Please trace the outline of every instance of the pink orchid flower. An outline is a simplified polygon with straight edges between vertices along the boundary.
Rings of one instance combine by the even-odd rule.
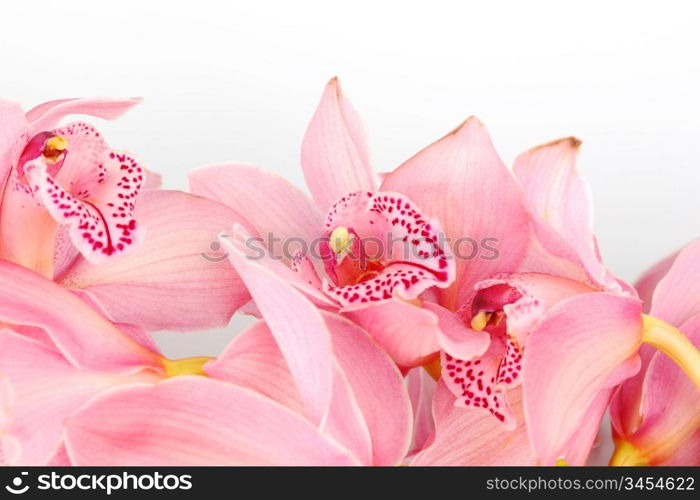
[[[700,465],[700,390],[671,359],[646,345],[641,348],[642,368],[638,374],[624,383],[613,398],[610,411],[617,448],[610,465]],[[648,298],[649,314],[679,328],[696,347],[700,349],[700,241],[695,241],[647,271],[637,284],[640,296]]]
[[[111,119],[116,118],[140,101],[136,99],[117,101],[79,99],[47,103],[31,110],[26,115],[17,104],[2,101],[4,135],[0,150],[4,153],[0,170],[3,185],[2,208],[2,257],[48,275],[53,275],[54,241],[61,225],[67,226],[67,234],[74,247],[92,262],[101,262],[112,256],[128,252],[137,247],[143,237],[142,229],[133,216],[135,201],[145,182],[146,174],[141,164],[129,154],[111,149],[98,131],[86,122],[76,122],[57,128],[58,121],[68,113],[83,113]]]
[[[409,400],[400,373],[390,359],[370,341],[369,335],[337,315],[324,315],[297,291],[273,275],[257,270],[242,258],[236,265],[267,318],[237,337],[217,360],[204,357],[168,360],[159,353],[145,330],[124,325],[115,325],[68,291],[36,274],[11,263],[0,261],[0,396],[0,455],[5,463],[16,465],[309,465],[396,464],[403,458],[409,443],[411,425]],[[381,395],[374,390],[376,382],[382,385]]]
[[[421,152],[385,178],[381,189],[401,191],[440,220],[448,237],[455,241],[466,234],[476,241],[494,237],[498,242],[499,258],[491,261],[457,259],[457,276],[453,285],[437,294],[437,305],[424,304],[440,317],[441,370],[436,373],[454,396],[453,404],[464,409],[465,419],[474,411],[488,412],[504,424],[504,430],[526,432],[538,464],[551,465],[562,459],[571,464],[584,464],[615,387],[639,371],[639,349],[645,335],[641,304],[633,289],[610,274],[602,262],[592,230],[588,187],[575,166],[579,142],[570,138],[537,147],[515,159],[515,180],[498,157],[483,125],[473,117],[452,133]],[[527,425],[523,429],[509,399],[519,387],[522,392],[522,417]]]
[[[263,251],[270,253],[264,262],[310,296],[322,308],[339,312],[371,333],[399,365],[407,367],[421,364],[437,353],[438,317],[430,311],[420,307],[420,295],[428,289],[448,287],[454,278],[455,264],[448,247],[440,241],[441,224],[400,191],[377,189],[364,134],[359,117],[341,91],[337,79],[332,79],[327,86],[306,133],[302,146],[301,164],[313,200],[284,180],[253,166],[241,164],[225,164],[202,168],[190,174],[191,192],[227,205],[248,221],[248,237],[271,241]],[[283,248],[293,241],[305,242],[293,255]],[[282,258],[283,266],[278,265],[275,258]]]
[[[151,329],[189,329],[225,325],[238,307],[250,299],[244,287],[221,259],[204,259],[220,228],[242,220],[233,211],[212,202],[174,191],[143,189],[158,186],[158,176],[149,172],[130,154],[110,149],[100,131],[81,121],[58,127],[59,120],[70,114],[84,114],[106,119],[116,119],[141,100],[67,99],[44,103],[25,113],[16,103],[0,100],[0,223],[0,258],[22,265],[69,288],[118,322],[132,323]]]
[[[309,242],[319,235],[320,212],[327,211],[321,244],[325,280],[309,256],[297,254],[287,266],[273,258],[282,253],[272,245],[257,256],[265,266],[307,294],[322,308],[338,311],[370,332],[400,366],[409,367],[429,362],[441,351],[443,381],[456,397],[455,405],[487,411],[511,430],[518,425],[507,400],[507,391],[523,385],[523,406],[529,437],[539,462],[547,465],[563,458],[573,462],[583,462],[615,386],[639,370],[638,350],[642,340],[642,309],[633,289],[610,274],[602,263],[592,231],[588,187],[576,169],[578,141],[570,138],[543,146],[518,157],[515,168],[517,182],[498,156],[483,125],[474,117],[385,176],[376,192],[360,121],[334,79],[329,83],[302,144],[302,167],[315,204],[281,179],[246,165],[220,165],[202,169],[190,175],[191,191],[228,205],[246,218],[254,231],[237,230],[232,236],[240,248],[254,236],[274,235],[282,242],[296,238]],[[368,235],[380,240],[387,226],[402,238],[426,230],[428,247],[418,249],[429,257],[427,269],[401,255],[397,263],[385,258],[363,268],[345,259],[346,250],[363,256],[363,237]],[[465,238],[481,250],[486,242],[497,242],[498,255],[461,258],[459,245]],[[457,258],[452,260],[449,245],[435,244],[443,230]],[[418,218],[412,221],[396,216],[396,212]],[[396,280],[392,269],[406,273]]]

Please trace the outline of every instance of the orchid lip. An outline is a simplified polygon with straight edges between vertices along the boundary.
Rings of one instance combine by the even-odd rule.
[[[446,287],[454,280],[455,266],[448,249],[443,248],[439,235],[441,231],[438,222],[427,217],[410,199],[399,193],[357,191],[343,197],[329,209],[325,225],[326,237],[321,251],[326,273],[331,282],[323,285],[326,292],[345,306],[391,299],[398,293],[401,298],[411,300],[431,286]]]

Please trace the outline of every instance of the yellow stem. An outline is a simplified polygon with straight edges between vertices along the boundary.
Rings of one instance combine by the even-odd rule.
[[[207,375],[203,368],[204,364],[214,358],[208,357],[191,357],[175,360],[171,360],[164,358],[162,360],[165,370],[167,376],[172,377],[180,375],[196,375],[205,376]]]
[[[700,351],[689,341],[685,335],[676,328],[661,320],[652,316],[647,315],[643,315],[644,329],[642,340],[646,344],[650,345],[659,350],[672,359],[688,376],[694,383],[700,389]]]
[[[638,449],[633,446],[629,441],[616,441],[616,447],[609,464],[611,466],[646,466],[650,465],[648,461]]]

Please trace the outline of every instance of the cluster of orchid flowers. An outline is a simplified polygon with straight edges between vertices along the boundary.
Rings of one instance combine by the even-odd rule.
[[[115,120],[139,100],[71,99],[48,102],[26,112],[14,103],[0,99],[0,463],[16,465],[529,465],[586,464],[608,411],[616,445],[612,465],[699,465],[700,455],[700,239],[647,270],[634,288],[613,275],[603,264],[593,232],[589,188],[577,169],[578,140],[566,137],[518,155],[511,172],[499,158],[483,125],[474,116],[388,174],[374,175],[360,119],[333,78],[327,86],[302,143],[301,164],[311,198],[280,177],[251,165],[230,163],[200,168],[190,174],[190,193],[160,189],[160,178],[129,153],[113,150],[94,126],[80,121],[59,125],[71,113]],[[237,311],[260,319],[235,338],[218,357],[165,358],[152,339],[151,331],[194,331],[226,325]],[[460,252],[458,242],[489,242],[490,256]],[[217,258],[210,258],[209,248],[221,249]]]

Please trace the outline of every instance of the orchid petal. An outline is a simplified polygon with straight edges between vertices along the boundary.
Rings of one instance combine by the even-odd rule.
[[[27,112],[27,118],[31,123],[31,129],[33,133],[38,133],[55,127],[62,118],[68,115],[77,114],[89,115],[104,119],[111,120],[118,118],[143,100],[139,98],[119,99],[107,99],[80,98],[76,99],[64,99],[46,102],[34,108]]]
[[[364,331],[341,317],[331,313],[323,313],[324,319],[331,333],[333,348],[340,369],[344,374],[335,374],[334,391],[352,392],[351,396],[345,395],[344,400],[352,419],[365,421],[371,440],[371,463],[378,465],[397,464],[405,454],[410,427],[410,410],[401,375],[389,357],[376,346]],[[261,322],[252,326],[232,341],[221,356],[205,365],[205,370],[209,376],[252,389],[299,413],[306,414],[300,395],[285,361],[267,325]],[[358,456],[365,455],[360,431],[354,446],[347,441],[347,431],[344,440],[334,435]],[[332,424],[338,426],[339,408],[332,405],[328,418],[337,420]],[[341,429],[332,426],[325,429],[329,432],[338,433]],[[357,423],[350,420],[345,423],[357,431]],[[355,405],[361,413],[361,419],[355,413]],[[392,414],[392,419],[386,419],[386,414]],[[379,386],[383,388],[380,393],[375,389]],[[343,402],[342,397],[334,403]]]
[[[313,198],[321,210],[327,210],[334,201],[349,192],[362,191],[375,191],[375,181],[370,163],[365,134],[358,115],[346,97],[342,94],[337,78],[333,78],[327,85],[317,109],[306,132],[302,145],[301,163],[306,181]]]
[[[372,465],[372,443],[368,428],[344,371],[335,362],[333,372],[333,393],[327,417],[321,426],[321,430],[351,452],[362,465]]]
[[[659,282],[668,272],[676,259],[680,251],[677,251],[661,260],[643,273],[636,282],[634,286],[640,298],[644,304],[644,312],[649,313],[652,303],[653,293]]]
[[[614,392],[614,388],[611,388],[600,391],[589,408],[586,416],[567,444],[563,447],[562,456],[567,465],[574,466],[581,466],[586,465],[599,433],[604,415],[608,408],[612,393]]]
[[[524,257],[530,234],[530,222],[519,187],[495,151],[485,127],[473,116],[451,133],[414,156],[385,178],[380,189],[403,193],[427,214],[439,220],[446,235],[450,239],[457,267],[455,284],[441,293],[440,304],[451,310],[458,304],[465,303],[475,283],[496,273],[515,271]]]
[[[44,329],[60,352],[76,367],[94,368],[106,371],[134,371],[138,368],[149,367],[161,370],[161,363],[158,355],[145,348],[121,332],[109,321],[88,306],[80,299],[58,285],[28,270],[7,262],[0,261],[0,288],[2,295],[0,302],[0,323],[4,323],[37,327]]]
[[[185,465],[351,465],[357,463],[350,453],[328,438],[301,416],[254,392],[231,384],[203,377],[180,376],[155,385],[136,384],[111,390],[98,396],[69,418],[66,424],[66,447],[73,463],[77,465],[129,465],[152,466]]]
[[[367,304],[353,308],[342,309],[343,314],[370,333],[377,342],[398,365],[408,367],[420,365],[427,361],[429,357],[439,351],[438,336],[440,332],[437,317],[433,312],[402,300],[394,298],[384,301]]]
[[[99,392],[119,383],[128,381],[149,380],[157,376],[154,372],[128,377],[120,377],[105,371],[79,370],[74,367],[58,352],[35,341],[5,329],[0,331],[0,372],[7,378],[11,387],[10,404],[12,416],[11,422],[3,431],[3,441],[14,440],[17,445],[17,452],[12,461],[12,465],[46,465],[59,449],[62,439],[64,420],[76,409]]]
[[[248,293],[218,248],[217,235],[221,230],[242,219],[238,214],[223,205],[191,195],[174,191],[145,191],[139,201],[136,216],[146,230],[146,239],[137,251],[124,257],[95,266],[83,259],[78,259],[58,280],[65,287],[84,290],[102,304],[115,321],[137,324],[151,330],[169,329],[174,330],[199,329],[225,325],[235,311],[249,299]]]
[[[337,303],[328,296],[313,283],[313,279],[309,281],[309,274],[293,270],[296,266],[292,262],[292,268],[288,267],[282,260],[270,254],[260,237],[251,235],[250,230],[238,224],[234,224],[234,230],[232,238],[225,234],[220,235],[219,239],[223,242],[224,247],[228,248],[232,245],[246,255],[246,259],[254,261],[284,281],[303,293],[306,297],[319,307],[324,308],[337,309]]]
[[[233,241],[229,238],[222,238],[222,242],[229,255],[229,259],[245,284],[269,326],[287,362],[312,421],[317,424],[323,421],[328,411],[332,393],[332,355],[330,335],[325,323],[318,309],[297,290],[283,279],[259,262],[251,259],[240,248],[240,240]],[[236,233],[233,238],[242,238],[242,233]]]
[[[641,304],[638,300],[605,293],[588,293],[569,298],[553,307],[529,335],[523,366],[523,384],[525,413],[531,442],[541,464],[552,465],[564,454],[566,445],[583,422],[600,392],[635,374],[639,369],[638,349],[641,344],[642,327]]]
[[[211,377],[253,390],[302,415],[306,413],[299,391],[280,349],[268,326],[265,322],[260,321],[245,330],[230,342],[222,354],[204,366],[205,372]]]
[[[681,250],[666,274],[659,282],[654,292],[650,314],[659,318],[673,325],[680,325],[700,312],[700,269],[700,240],[696,240],[685,247]]]
[[[439,305],[425,301],[422,306],[433,313],[438,317],[439,325],[438,341],[442,350],[457,358],[464,360],[470,360],[484,354],[488,348],[490,341],[490,335],[484,331],[477,331],[466,326],[463,319]]]
[[[505,465],[512,466],[535,465],[535,458],[530,447],[524,422],[521,393],[519,389],[510,390],[508,397],[512,404],[518,426],[513,431],[504,431],[503,426],[489,414],[475,410],[455,407],[454,403],[455,399],[451,392],[442,382],[436,389],[434,408],[436,428],[434,441],[416,456],[410,465],[419,466],[454,466],[487,465],[492,466]]]
[[[570,137],[533,148],[517,157],[514,166],[514,173],[522,188],[529,207],[535,218],[535,231],[546,249],[555,255],[571,261],[582,268],[593,282],[608,290],[617,292],[630,288],[626,284],[618,282],[602,263],[593,229],[592,203],[589,185],[579,172],[577,162],[580,143],[577,139]],[[577,280],[578,276],[566,276]]]
[[[432,403],[437,386],[435,381],[423,368],[417,368],[409,371],[407,378],[408,389],[414,416],[414,428],[412,446],[409,455],[413,454],[428,446],[435,432],[435,426],[432,413]]]
[[[255,166],[240,164],[223,164],[201,168],[189,174],[190,187],[192,192],[226,205],[242,215],[267,242],[272,237],[279,239],[269,249],[272,254],[290,260],[295,249],[290,246],[291,242],[297,241],[305,245],[319,235],[322,219],[321,214],[308,197],[283,178],[267,172]]]
[[[13,165],[13,159],[16,153],[15,149],[17,148],[21,138],[28,132],[28,123],[25,117],[24,112],[19,104],[4,99],[0,99],[0,193],[4,192],[4,186],[10,170]],[[0,201],[2,197],[0,194]]]
[[[335,314],[324,312],[323,315],[331,334],[335,356],[346,377],[369,430],[372,442],[373,465],[397,465],[405,455],[409,445],[411,434],[411,412],[410,401],[400,372],[387,354],[380,349],[364,331],[349,321]]]

